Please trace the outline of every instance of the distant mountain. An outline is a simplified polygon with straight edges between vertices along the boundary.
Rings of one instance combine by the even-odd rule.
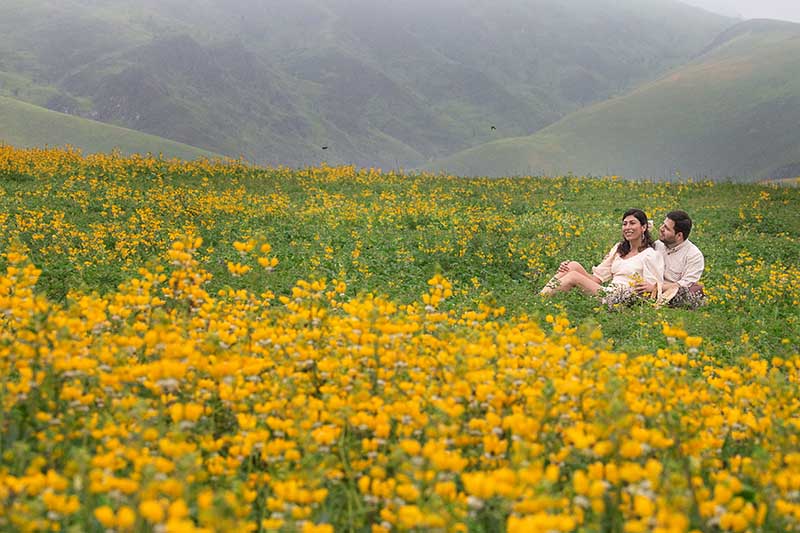
[[[412,167],[492,139],[533,133],[584,105],[608,98],[690,59],[733,21],[669,0],[383,0],[6,0],[0,2],[0,93],[56,110],[142,131],[234,156],[243,155],[258,162],[300,165],[322,162]]]
[[[572,172],[578,174],[615,174],[633,177],[668,177],[676,175],[721,178],[764,179],[800,176],[800,24],[767,20],[754,20],[739,24],[722,33],[694,61],[624,95],[581,109],[531,136],[501,140],[470,149],[434,163],[428,168],[468,175],[555,174]]]
[[[81,149],[84,153],[109,152],[116,149],[127,155],[133,153],[160,155],[185,159],[220,156],[218,154],[152,135],[112,125],[102,123],[53,111],[6,97],[0,96],[0,144],[10,144],[18,147],[51,146],[70,146]]]
[[[736,6],[732,4],[731,0],[680,0],[687,4],[701,8],[711,12],[720,14],[734,18],[743,19],[741,12],[737,10]],[[750,2],[753,0],[745,0],[745,2]]]

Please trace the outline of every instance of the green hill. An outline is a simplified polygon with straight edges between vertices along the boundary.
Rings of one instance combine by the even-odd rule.
[[[0,142],[20,147],[70,145],[88,153],[111,151],[115,148],[126,154],[137,153],[161,153],[165,156],[186,159],[218,156],[218,154],[152,135],[87,119],[56,112],[0,95]]]
[[[498,138],[531,134],[586,104],[608,98],[687,61],[734,21],[669,0],[444,0],[433,2],[418,0],[258,0],[104,0],[8,0],[0,3],[0,93],[53,109],[127,127],[233,156],[241,154],[257,162],[297,166],[324,161],[390,168],[415,166]]]
[[[755,20],[742,23],[723,33],[694,61],[624,95],[585,108],[530,136],[498,141],[468,150],[430,165],[431,169],[466,175],[555,174],[561,173],[622,175],[632,177],[668,177],[676,175],[724,178],[762,179],[792,177],[800,174],[800,25],[768,20]]]

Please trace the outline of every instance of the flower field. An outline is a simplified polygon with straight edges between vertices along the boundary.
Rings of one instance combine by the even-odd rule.
[[[800,189],[788,187],[694,182],[672,183],[581,177],[478,179],[324,167],[301,170],[256,168],[237,161],[184,162],[113,154],[85,156],[70,150],[20,150],[0,147],[0,531],[398,531],[643,532],[800,531],[800,245]],[[563,258],[594,265],[619,237],[619,215],[630,206],[643,208],[658,224],[669,209],[684,208],[696,219],[691,239],[706,253],[708,306],[692,311],[642,305],[614,311],[579,293],[543,300],[536,295]]]

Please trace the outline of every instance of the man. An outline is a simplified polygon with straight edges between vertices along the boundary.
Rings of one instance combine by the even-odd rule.
[[[675,210],[667,214],[665,219],[659,229],[660,240],[655,243],[656,251],[662,255],[665,264],[664,281],[661,300],[676,304],[683,300],[695,307],[693,300],[699,300],[703,298],[702,286],[698,282],[704,270],[704,257],[701,251],[688,239],[692,226],[692,221],[685,211]],[[637,284],[635,288],[638,293],[653,293],[656,289],[655,284],[645,282]]]

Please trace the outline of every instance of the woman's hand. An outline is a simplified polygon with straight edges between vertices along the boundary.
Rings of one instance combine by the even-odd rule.
[[[640,295],[653,295],[657,288],[657,285],[654,283],[650,283],[643,281],[644,282],[637,283],[634,288],[635,292]]]
[[[558,268],[558,272],[561,273],[565,273],[569,271],[569,266],[568,266],[571,261],[565,261],[561,262]]]

